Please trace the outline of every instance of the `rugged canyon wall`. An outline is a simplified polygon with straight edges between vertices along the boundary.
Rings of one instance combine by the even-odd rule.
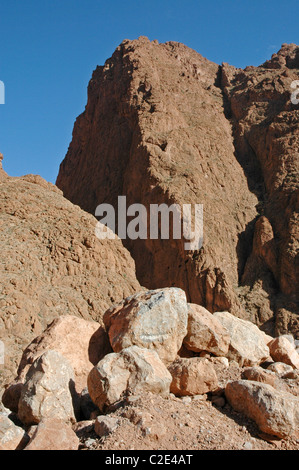
[[[148,207],[152,204],[204,204],[204,241],[201,250],[185,251],[183,240],[123,240],[136,262],[137,277],[141,284],[150,288],[177,286],[185,290],[189,301],[203,305],[211,311],[228,310],[238,316],[253,321],[271,333],[291,330],[298,335],[296,270],[298,242],[296,216],[298,201],[298,179],[294,176],[298,166],[298,108],[290,103],[290,83],[298,77],[298,46],[284,46],[278,54],[261,66],[239,70],[226,64],[218,66],[182,44],[171,42],[162,45],[143,37],[133,41],[124,40],[105,64],[95,70],[88,87],[88,101],[85,111],[77,118],[68,152],[60,167],[57,184],[67,198],[93,215],[98,204],[109,203],[117,208],[117,196],[126,195],[128,204],[141,203]]]
[[[40,334],[53,319],[66,314],[73,315],[88,320],[96,320],[101,326],[103,313],[113,304],[141,289],[135,275],[135,265],[129,253],[123,246],[120,240],[98,240],[95,235],[96,219],[65,199],[59,189],[38,176],[30,175],[19,178],[10,178],[2,171],[0,175],[0,241],[1,253],[0,296],[0,340],[4,343],[5,363],[0,365],[0,392],[3,384],[14,377],[23,350],[34,338]]]

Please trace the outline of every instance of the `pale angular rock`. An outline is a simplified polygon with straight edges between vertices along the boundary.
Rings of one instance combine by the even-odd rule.
[[[166,288],[152,291],[142,292],[132,296],[119,305],[108,310],[104,315],[103,319],[109,335],[111,345],[114,351],[118,352],[133,345],[143,348],[151,349],[156,351],[163,362],[168,363],[173,361],[182,345],[183,340],[187,333],[188,307],[185,293],[181,289],[175,288]]]
[[[269,343],[269,348],[271,356],[273,360],[278,362],[282,362],[291,366],[296,369],[299,369],[299,355],[296,350],[293,344],[284,336],[279,337],[274,339]]]
[[[36,360],[30,368],[27,374],[25,383],[22,389],[18,410],[18,415],[20,419],[24,424],[29,425],[37,424],[44,418],[58,418],[63,421],[70,421],[75,420],[76,395],[74,391],[74,372],[69,362],[62,355],[55,351],[50,350],[45,353]]]
[[[77,391],[80,392],[87,386],[87,377],[92,367],[100,361],[107,353],[111,352],[111,348],[109,344],[109,340],[103,327],[98,323],[94,321],[88,321],[72,315],[64,315],[54,320],[41,335],[34,339],[30,345],[24,351],[18,370],[18,375],[20,379],[24,377],[32,363],[45,352],[49,350],[55,350],[64,356],[70,363],[74,371]]]
[[[75,423],[72,425],[72,429],[76,434],[79,438],[82,437],[86,436],[86,434],[88,434],[94,431],[94,420],[83,420],[85,421],[80,421]]]
[[[270,385],[252,381],[242,380],[228,383],[225,389],[225,395],[231,406],[237,411],[243,413],[248,417],[256,422],[260,429],[267,434],[273,435],[283,438],[293,435],[299,428],[299,398],[289,393],[279,391],[275,389]]]
[[[256,366],[254,367],[250,367],[243,370],[241,377],[244,379],[259,382],[268,384],[275,388],[275,386],[277,383],[277,377],[275,373],[269,370],[266,370],[260,367]]]
[[[24,448],[27,442],[28,437],[26,433],[22,428],[17,426],[4,414],[0,413],[0,450],[20,450]]]
[[[229,350],[227,356],[231,361],[234,360],[241,366],[251,366],[258,365],[264,361],[269,357],[269,349],[264,340],[264,333],[260,331],[258,327],[252,323],[238,318],[228,312],[215,312],[214,315],[217,319],[228,331],[230,335],[230,341]]]
[[[276,373],[278,375],[283,375],[289,372],[293,371],[293,367],[282,362],[274,362],[267,367],[267,370],[269,370]]]
[[[184,339],[184,345],[190,350],[195,352],[206,351],[214,354],[217,356],[226,356],[228,352],[230,340],[229,334],[225,327],[206,309],[200,305],[192,304],[188,304],[189,308],[188,313],[188,320],[187,335]]]
[[[63,421],[56,418],[48,418],[41,421],[36,428],[30,441],[25,450],[31,450],[29,451],[38,450],[78,450],[80,442],[72,428]]]
[[[95,414],[98,410],[98,409],[93,402],[90,397],[87,387],[81,392],[80,397],[80,416],[86,420],[90,420],[94,412]]]
[[[24,384],[17,379],[16,380],[7,386],[2,396],[2,402],[5,407],[9,409],[14,413],[18,413],[18,406],[21,393],[23,385]]]
[[[123,350],[119,353],[113,353],[109,354],[92,369],[88,378],[88,388],[90,396],[94,403],[102,410],[116,402],[124,395],[132,393],[141,393],[150,392],[164,395],[169,393],[169,389],[171,381],[171,376],[167,369],[160,359],[156,352],[135,346],[132,346]]]
[[[217,389],[218,385],[218,379],[215,370],[211,361],[207,359],[194,357],[195,358],[180,358],[168,367],[168,369],[171,374],[172,380],[170,387],[170,392],[178,396],[188,396],[204,394]]]
[[[112,433],[116,430],[120,423],[119,419],[117,417],[109,416],[99,416],[95,421],[94,425],[94,429],[97,435],[100,437],[106,436]]]

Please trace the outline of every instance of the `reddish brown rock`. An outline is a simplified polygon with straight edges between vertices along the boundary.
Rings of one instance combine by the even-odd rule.
[[[62,421],[56,418],[48,418],[41,421],[36,428],[30,441],[25,450],[34,451],[41,451],[57,450],[61,451],[72,450],[78,450],[80,442],[79,439],[71,427]]]
[[[229,310],[245,315],[232,285],[238,284],[238,265],[244,262],[244,247],[239,240],[248,223],[255,217],[257,199],[249,190],[244,172],[235,157],[231,124],[225,117],[223,98],[219,80],[220,66],[207,60],[193,50],[181,44],[173,42],[162,44],[142,38],[135,41],[124,41],[105,65],[96,69],[88,87],[88,102],[85,112],[77,119],[68,153],[60,168],[57,183],[67,198],[94,214],[96,206],[104,201],[117,206],[117,196],[127,195],[127,204],[140,202],[148,208],[150,204],[204,203],[204,248],[195,253],[185,251],[183,240],[127,240],[126,245],[130,250],[136,262],[137,276],[141,283],[150,289],[168,286],[181,287],[186,293],[189,301],[205,306],[210,311]],[[242,261],[238,260],[237,251]]]
[[[170,386],[170,392],[178,396],[184,396],[201,395],[216,390],[218,386],[218,379],[212,362],[207,359],[195,357],[193,358],[180,358],[168,367],[168,369],[172,376],[172,382]]]
[[[204,246],[196,252],[185,252],[182,240],[127,240],[126,244],[136,261],[138,279],[148,288],[175,286],[184,289],[190,302],[202,305],[212,312],[226,310],[240,317],[264,326],[270,334],[290,330],[298,332],[298,280],[296,275],[298,242],[298,151],[298,110],[290,101],[290,83],[298,77],[298,46],[286,45],[266,64],[241,70],[225,64],[220,67],[183,45],[172,42],[161,44],[141,37],[134,41],[123,41],[103,67],[97,67],[89,84],[87,107],[75,123],[72,142],[60,168],[57,184],[69,199],[93,214],[97,205],[105,201],[117,207],[117,195],[126,195],[128,205],[137,202],[145,205],[165,203],[202,203],[204,207]]]
[[[143,292],[134,295],[124,301],[119,305],[111,307],[104,315],[103,320],[108,332],[112,349],[117,352],[134,345],[156,351],[162,361],[167,364],[173,361],[182,345],[183,340],[187,333],[188,311],[188,307],[185,294],[181,289],[175,288],[166,288]]]
[[[190,351],[199,352],[204,351],[212,353],[217,356],[226,356],[229,350],[230,336],[225,327],[207,310],[203,307],[195,304],[189,304],[188,317],[188,329],[186,337],[184,339],[184,344]]]
[[[99,323],[82,319],[71,315],[65,315],[54,320],[41,335],[34,339],[32,343],[25,349],[18,370],[18,376],[19,380],[24,378],[29,368],[34,361],[45,352],[49,350],[54,350],[60,353],[70,362],[75,374],[75,380],[76,390],[80,393],[83,389],[87,387],[87,377],[92,367],[96,364],[107,354],[112,352],[107,335],[103,327]]]
[[[5,344],[5,364],[0,366],[0,385],[11,380],[14,376],[24,348],[35,338],[56,318],[62,315],[73,315],[86,320],[94,320],[100,323],[103,313],[114,303],[141,289],[136,279],[134,262],[120,240],[98,240],[94,234],[96,219],[65,199],[58,188],[37,176],[29,175],[21,178],[6,178],[0,181],[1,198],[0,203],[0,242],[2,266],[0,277],[1,292],[0,309],[0,338]]]
[[[282,336],[272,340],[269,344],[269,348],[271,356],[275,362],[282,362],[286,364],[291,366],[296,369],[299,369],[299,355],[296,350],[294,346],[289,342],[287,338]]]
[[[21,427],[15,425],[8,417],[1,413],[0,414],[0,451],[5,450],[22,450],[28,442],[28,436],[25,432]]]
[[[0,153],[0,181],[6,179],[8,175],[7,174],[3,169],[2,164],[3,159],[3,155],[4,154]]]

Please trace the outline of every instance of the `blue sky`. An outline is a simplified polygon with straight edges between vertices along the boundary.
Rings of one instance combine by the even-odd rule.
[[[280,48],[282,43],[299,43],[299,0],[222,0],[153,0],[149,1],[125,0],[0,0],[0,80],[5,83],[5,105],[0,105],[0,150],[4,155],[3,167],[12,177],[30,173],[39,174],[49,181],[55,182],[60,163],[64,157],[71,139],[72,130],[75,119],[84,109],[87,98],[87,84],[96,65],[102,65],[124,39],[135,39],[142,35],[163,42],[172,40],[182,42],[216,63],[226,62],[239,67],[261,64]]]

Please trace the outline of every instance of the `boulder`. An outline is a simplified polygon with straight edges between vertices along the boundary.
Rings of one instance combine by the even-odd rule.
[[[74,407],[76,399],[76,394],[74,390],[74,372],[69,362],[59,353],[53,350],[49,350],[38,358],[32,365],[29,370],[23,387],[21,393],[18,410],[18,415],[20,419],[24,424],[29,425],[37,424],[44,418],[58,418],[63,421],[67,422],[75,420],[75,412]]]
[[[225,394],[226,398],[230,404],[235,410],[244,414],[251,419],[253,419],[259,427],[261,431],[267,434],[274,435],[280,438],[285,438],[292,435],[299,430],[299,398],[289,393],[276,390],[270,385],[258,382],[243,380],[238,381],[229,382],[225,389]]]
[[[253,367],[249,367],[243,370],[241,377],[244,379],[259,382],[268,384],[275,388],[275,386],[277,383],[277,377],[275,373],[269,370],[266,370],[261,367],[257,366]]]
[[[24,351],[18,370],[19,379],[23,378],[34,361],[45,352],[49,350],[55,350],[64,356],[70,363],[74,371],[75,375],[76,388],[79,393],[87,386],[87,377],[92,367],[100,361],[107,353],[111,352],[111,348],[109,344],[109,340],[104,329],[99,323],[82,319],[72,315],[64,315],[54,320],[41,335],[34,339],[28,347]]]
[[[205,308],[199,305],[189,303],[187,335],[184,339],[184,345],[190,350],[195,352],[206,351],[214,354],[217,356],[226,356],[228,352],[230,340],[230,335],[224,326]]]
[[[20,427],[15,425],[9,418],[9,417],[4,414],[0,413],[0,450],[20,450],[24,448],[27,442],[28,437],[25,431]]]
[[[187,333],[188,307],[185,294],[183,290],[176,288],[165,288],[152,291],[143,292],[133,295],[120,304],[112,308],[105,312],[103,319],[109,335],[111,345],[114,351],[118,352],[133,345],[143,348],[151,349],[157,352],[161,360],[166,363],[170,363],[175,359],[180,348]]]
[[[171,376],[167,369],[160,359],[157,352],[135,346],[131,346],[118,353],[113,353],[109,354],[96,365],[91,371],[88,378],[88,388],[90,396],[94,403],[102,410],[106,407],[120,400],[123,396],[134,393],[143,393],[150,392],[164,395],[168,394],[171,381]]]
[[[274,361],[281,362],[291,366],[296,369],[299,369],[299,355],[296,350],[293,344],[284,336],[280,336],[272,340],[269,344],[269,348],[271,356]]]
[[[36,428],[30,441],[25,450],[40,450],[44,451],[53,450],[78,450],[80,442],[72,428],[63,421],[57,418],[49,418],[50,417],[41,421]]]
[[[214,315],[219,322],[228,330],[230,337],[230,341],[229,350],[227,356],[230,360],[234,360],[241,366],[251,366],[258,365],[264,361],[269,357],[269,349],[265,342],[265,338],[264,333],[260,331],[258,327],[249,321],[238,318],[228,312],[215,312]]]
[[[283,375],[289,372],[293,371],[293,367],[282,362],[274,362],[267,367],[267,370],[274,372],[278,375]]]
[[[192,358],[182,358],[178,359],[168,367],[168,369],[172,377],[172,381],[170,387],[170,392],[178,396],[185,396],[200,395],[217,389],[218,385],[218,380],[213,364],[210,360],[203,358],[196,357]]]

